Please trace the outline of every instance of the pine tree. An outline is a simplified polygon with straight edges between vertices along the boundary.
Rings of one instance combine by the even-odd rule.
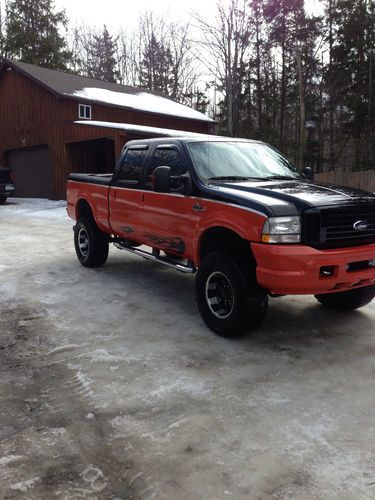
[[[149,40],[144,49],[140,69],[140,83],[143,88],[153,91],[162,93],[166,95],[170,95],[172,80],[171,81],[172,64],[172,59],[171,52],[168,46],[165,45],[162,40],[158,40],[154,32],[152,32]]]
[[[256,122],[257,134],[261,138],[263,134],[263,93],[262,62],[264,61],[265,43],[263,39],[264,27],[264,18],[261,0],[250,0],[249,5],[251,10],[252,26],[252,35],[254,39],[254,56],[250,61],[250,66],[254,68],[255,78],[257,109],[257,118]]]
[[[304,4],[303,0],[269,0],[265,8],[265,15],[270,27],[270,38],[277,46],[280,50],[281,62],[280,103],[279,130],[279,144],[281,148],[285,148],[285,137],[288,89],[290,85],[291,66],[295,66],[295,57],[294,52],[296,41],[296,34],[298,26],[298,20],[301,16],[304,10]]]
[[[356,166],[365,162],[361,154],[361,144],[365,131],[368,126],[369,71],[369,58],[372,47],[373,19],[367,3],[363,0],[342,0],[336,4],[333,19],[335,30],[335,36],[332,46],[332,59],[329,75],[330,87],[335,89],[334,97],[335,109],[335,124],[345,128],[345,132],[354,139],[355,160]]]
[[[195,86],[190,92],[186,92],[183,96],[184,103],[194,109],[204,114],[206,113],[209,105],[209,100],[207,94],[201,89]],[[206,91],[208,90],[208,86],[206,86]]]
[[[66,28],[68,21],[64,10],[56,12],[53,0],[10,0],[7,7],[6,41],[5,46],[7,57],[53,69],[66,69],[70,56],[65,40],[60,33],[60,28]]]
[[[120,77],[117,66],[116,53],[116,47],[117,39],[114,39],[109,33],[105,24],[101,32],[92,35],[87,48],[87,63],[86,72],[89,77],[110,82],[117,83]]]

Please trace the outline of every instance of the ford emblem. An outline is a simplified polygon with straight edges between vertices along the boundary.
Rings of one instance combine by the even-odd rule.
[[[358,231],[364,231],[369,228],[369,224],[367,221],[363,221],[362,220],[358,221],[353,224],[353,228]]]

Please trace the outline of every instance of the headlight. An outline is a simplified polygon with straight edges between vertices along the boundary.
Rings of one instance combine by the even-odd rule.
[[[263,227],[262,236],[262,242],[267,243],[297,243],[301,241],[301,220],[299,216],[291,216],[289,217],[275,217],[267,219]]]

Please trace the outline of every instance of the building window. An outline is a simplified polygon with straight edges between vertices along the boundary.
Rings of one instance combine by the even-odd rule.
[[[92,117],[91,107],[92,106],[88,105],[79,104],[79,118],[87,119],[91,119]]]

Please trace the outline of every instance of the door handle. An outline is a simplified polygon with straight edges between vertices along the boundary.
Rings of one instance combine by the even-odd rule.
[[[204,212],[206,209],[207,208],[202,206],[198,203],[197,203],[193,205],[192,209],[197,212]]]

